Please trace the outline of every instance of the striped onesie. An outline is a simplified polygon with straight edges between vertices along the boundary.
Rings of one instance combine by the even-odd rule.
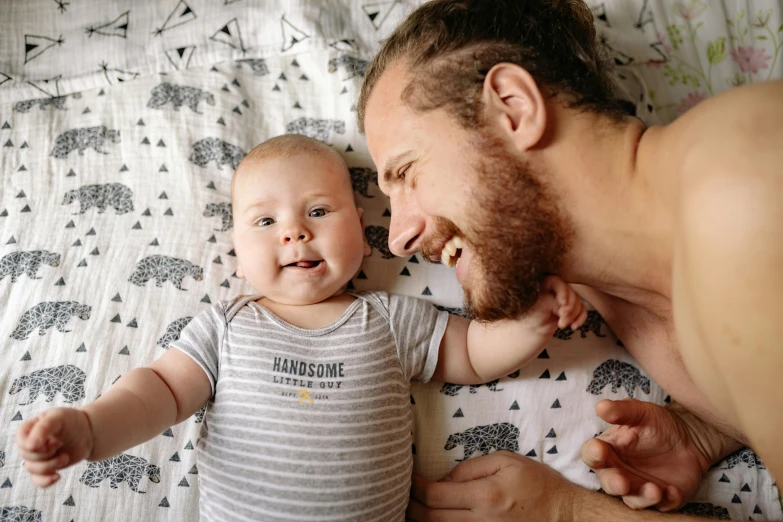
[[[206,411],[197,447],[201,521],[404,521],[412,475],[410,380],[429,381],[436,367],[439,347],[449,316],[423,300],[379,292],[353,293],[356,299],[334,323],[319,329],[303,329],[289,324],[255,301],[261,296],[244,296],[215,304],[192,320],[172,347],[182,350],[201,366],[211,382],[213,394]]]

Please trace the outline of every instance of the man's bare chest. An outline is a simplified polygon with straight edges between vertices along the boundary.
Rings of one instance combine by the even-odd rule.
[[[629,353],[639,364],[652,380],[658,384],[675,400],[705,420],[713,419],[712,409],[706,397],[695,385],[683,362],[673,319],[669,313],[663,317],[652,313],[638,306],[609,296],[594,299],[593,305],[602,316]]]

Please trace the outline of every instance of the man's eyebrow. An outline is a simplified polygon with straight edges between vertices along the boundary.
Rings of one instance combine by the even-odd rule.
[[[385,168],[383,172],[383,179],[385,183],[389,183],[393,176],[393,172],[399,163],[401,163],[404,158],[412,153],[412,150],[408,150],[394,156],[387,161]]]

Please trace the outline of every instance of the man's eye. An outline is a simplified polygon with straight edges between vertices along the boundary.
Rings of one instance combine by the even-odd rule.
[[[275,221],[271,218],[262,218],[262,219],[258,221],[257,226],[262,227],[268,226],[274,223]]]
[[[322,217],[326,215],[327,213],[328,212],[324,209],[313,209],[309,214],[310,217]]]
[[[410,167],[410,165],[407,165],[400,170],[398,174],[399,179],[404,180],[405,180],[406,176],[407,173]]]

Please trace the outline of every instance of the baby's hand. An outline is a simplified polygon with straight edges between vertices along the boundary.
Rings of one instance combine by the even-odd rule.
[[[542,291],[554,294],[554,300],[552,309],[552,313],[558,317],[557,328],[563,328],[570,327],[575,330],[583,325],[587,318],[587,310],[579,297],[573,289],[563,280],[559,277],[555,276],[549,276],[544,280]]]
[[[93,438],[89,421],[84,411],[72,408],[55,408],[46,411],[21,425],[16,436],[16,442],[26,470],[31,474],[33,483],[42,488],[49,487],[60,479],[59,470],[79,462],[89,457],[93,447]]]

